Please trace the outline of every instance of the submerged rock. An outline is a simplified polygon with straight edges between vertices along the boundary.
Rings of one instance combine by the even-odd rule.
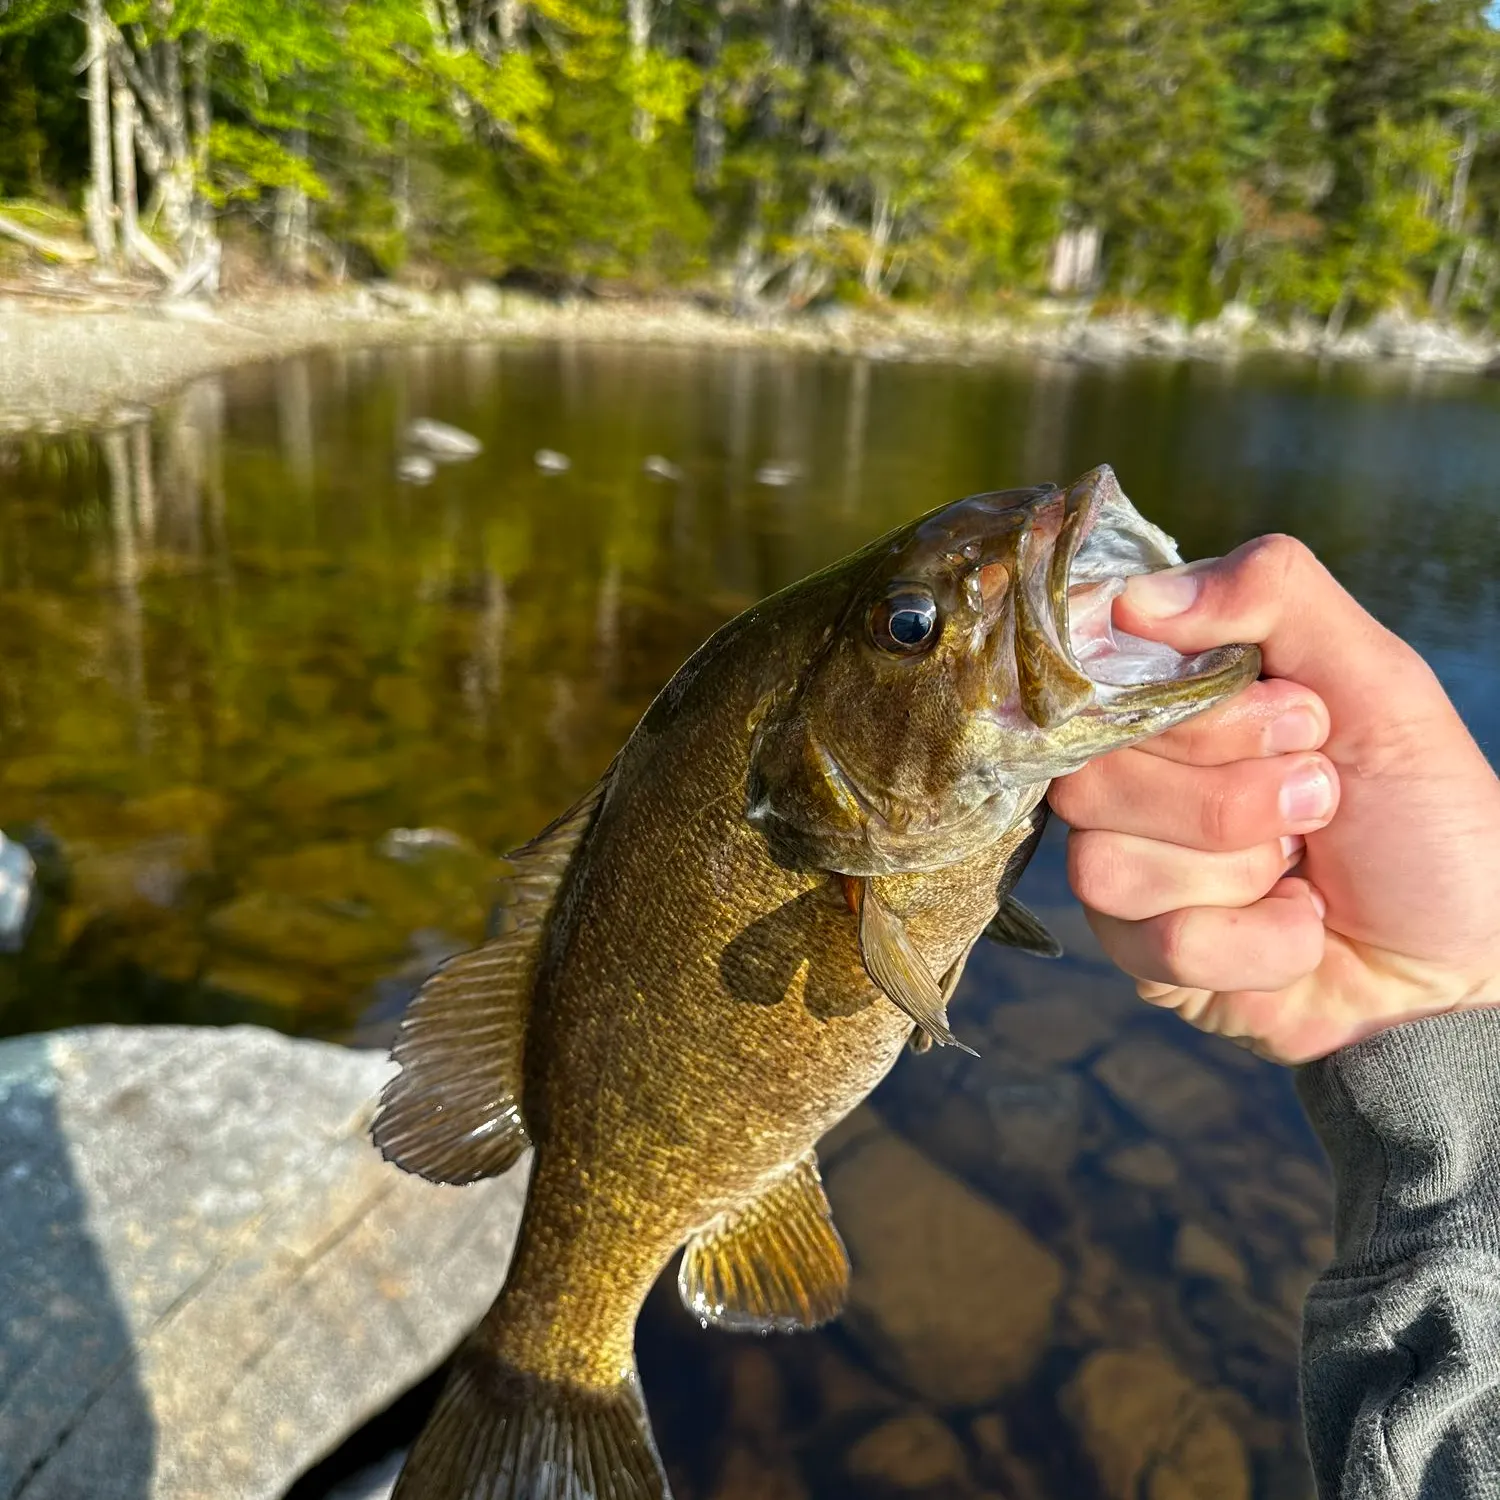
[[[210,938],[224,949],[279,964],[335,971],[398,957],[405,948],[405,935],[372,916],[348,912],[280,890],[254,890],[240,896],[211,913],[205,925]]]
[[[1199,1276],[1223,1282],[1242,1289],[1248,1285],[1249,1273],[1243,1259],[1230,1245],[1203,1225],[1189,1221],[1179,1226],[1173,1249],[1173,1268],[1180,1277]]]
[[[22,1500],[187,1500],[205,1496],[277,1500],[303,1471],[437,1365],[486,1308],[502,1280],[523,1201],[522,1173],[464,1189],[433,1186],[383,1163],[366,1136],[374,1098],[390,1069],[384,1058],[253,1029],[98,1028],[0,1042],[0,1388],[0,1493]]]
[[[1248,1500],[1250,1492],[1249,1464],[1243,1440],[1216,1408],[1213,1393],[1196,1386],[1160,1349],[1101,1349],[1088,1357],[1063,1394],[1063,1408],[1094,1464],[1105,1500],[1203,1500]]]
[[[1155,1134],[1168,1140],[1227,1130],[1237,1122],[1240,1097],[1227,1085],[1223,1075],[1185,1050],[1148,1029],[1129,1032],[1104,1053],[1092,1070],[1119,1102]]]
[[[847,1456],[847,1468],[864,1491],[930,1494],[954,1490],[962,1486],[967,1477],[967,1463],[963,1447],[949,1426],[931,1413],[915,1409],[889,1419],[854,1443]]]
[[[1016,1220],[887,1130],[862,1138],[837,1159],[829,1172],[828,1189],[836,1220],[846,1239],[854,1269],[846,1327],[874,1363],[899,1384],[937,1405],[981,1406],[1027,1377],[1046,1348],[1063,1279],[1062,1264]]]

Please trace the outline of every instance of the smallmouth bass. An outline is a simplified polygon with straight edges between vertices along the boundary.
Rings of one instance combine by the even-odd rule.
[[[1258,650],[1239,645],[1190,657],[1116,632],[1109,615],[1125,577],[1180,561],[1170,539],[1136,513],[1105,466],[1063,489],[1051,485],[972,496],[931,512],[748,610],[718,631],[669,681],[595,788],[515,855],[497,936],[429,978],[402,1024],[373,1136],[390,1161],[440,1182],[461,1183],[500,1173],[534,1150],[526,1211],[504,1290],[468,1342],[395,1490],[399,1500],[667,1500],[668,1490],[635,1376],[634,1330],[638,1309],[661,1270],[681,1247],[680,1294],[704,1326],[763,1331],[816,1327],[841,1311],[850,1269],[818,1177],[815,1143],[874,1088],[906,1046],[958,1045],[946,1006],[981,935],[1041,954],[1060,951],[1038,921],[1009,894],[1042,834],[1048,781],[1217,703],[1257,677]]]

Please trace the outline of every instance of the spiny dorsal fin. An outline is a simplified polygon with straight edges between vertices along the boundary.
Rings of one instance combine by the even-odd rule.
[[[1007,896],[1002,901],[996,915],[985,928],[984,935],[994,941],[1040,957],[1060,958],[1064,950],[1058,941],[1026,906],[1012,896]]]
[[[371,1134],[384,1157],[404,1169],[440,1183],[466,1183],[502,1173],[515,1163],[530,1143],[522,1112],[524,1043],[538,958],[557,889],[600,803],[609,773],[586,797],[508,859],[512,869],[497,907],[496,936],[478,948],[448,961],[427,980],[404,1016],[391,1054],[402,1070],[384,1089]]]
[[[705,1325],[740,1332],[783,1332],[816,1327],[838,1316],[848,1295],[849,1265],[843,1243],[834,1225],[813,1152],[809,1153],[758,1197],[741,1208],[718,1218],[692,1237],[684,1252],[677,1283],[685,1307]]]
[[[955,1045],[975,1056],[971,1049],[958,1042],[948,1026],[945,995],[919,953],[915,949],[900,919],[881,901],[870,879],[864,879],[859,897],[859,939],[864,966],[877,987],[939,1045]]]

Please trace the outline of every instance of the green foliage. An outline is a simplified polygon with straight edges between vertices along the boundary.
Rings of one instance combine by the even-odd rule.
[[[328,187],[306,158],[289,150],[272,136],[224,121],[214,122],[207,143],[213,175],[205,189],[211,201],[220,207],[236,198],[255,198],[268,189],[295,189],[320,202],[330,197]]]
[[[330,257],[392,274],[411,258],[468,273],[526,272],[561,285],[621,279],[640,285],[709,277],[737,300],[802,305],[820,296],[974,301],[1046,291],[1058,235],[1070,228],[1097,235],[1101,255],[1085,285],[1057,287],[1202,317],[1234,297],[1283,316],[1343,317],[1397,304],[1489,317],[1500,282],[1500,49],[1483,0],[677,0],[649,5],[649,35],[631,40],[627,0],[424,0],[105,0],[154,77],[175,48],[208,70],[209,110],[198,96],[189,171],[196,200],[214,214],[245,218],[247,237],[303,223]],[[0,192],[81,196],[88,145],[74,66],[82,42],[76,17],[60,0],[0,0]]]

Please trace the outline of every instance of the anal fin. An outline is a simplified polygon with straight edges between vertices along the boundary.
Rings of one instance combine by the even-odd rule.
[[[687,1309],[704,1324],[734,1331],[765,1332],[814,1328],[840,1314],[847,1296],[850,1263],[834,1224],[813,1153],[809,1153],[758,1198],[702,1228],[686,1245],[679,1273],[679,1292]]]
[[[478,948],[448,961],[426,981],[403,1018],[391,1055],[402,1071],[385,1086],[371,1134],[388,1161],[433,1181],[460,1184],[496,1175],[510,1168],[531,1144],[522,1113],[524,1045],[540,951],[556,893],[602,799],[608,777],[534,840],[510,856],[511,875],[497,910],[497,935]]]
[[[901,920],[883,903],[870,880],[864,878],[858,899],[860,948],[866,970],[877,987],[938,1045],[954,1045],[973,1054],[973,1050],[958,1041],[947,1024],[947,997],[911,941]]]

